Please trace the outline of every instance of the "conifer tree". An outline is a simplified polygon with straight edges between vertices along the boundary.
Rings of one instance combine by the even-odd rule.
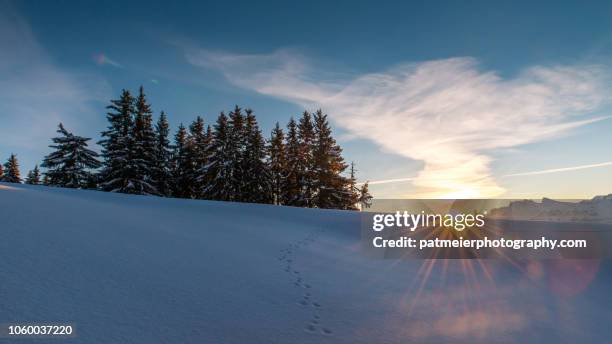
[[[189,167],[189,171],[186,171],[191,184],[193,185],[194,198],[202,198],[202,192],[204,179],[200,177],[200,172],[207,162],[208,147],[210,138],[208,137],[205,129],[203,117],[199,116],[193,121],[189,128],[189,138],[191,143],[189,152],[192,163]]]
[[[351,210],[358,210],[359,196],[360,189],[357,186],[356,171],[354,162],[351,162],[349,176],[346,180],[344,191],[345,194],[341,194],[341,198],[345,201],[339,206],[343,207],[340,209]]]
[[[48,146],[55,150],[45,157],[41,166],[47,169],[46,175],[48,176],[50,185],[72,188],[86,188],[90,179],[90,169],[96,169],[102,164],[97,160],[98,154],[88,148],[88,142],[91,138],[86,138],[74,135],[66,130],[62,123],[59,123],[57,132],[61,135],[52,139],[54,145]]]
[[[4,174],[4,169],[2,164],[0,162],[0,182],[4,181],[3,180]]]
[[[320,109],[314,114],[314,121],[313,160],[312,172],[314,176],[314,206],[321,208],[352,209],[356,203],[356,196],[349,180],[340,174],[348,167],[341,155],[342,151],[332,136],[331,129],[327,120],[327,115],[324,115]]]
[[[193,187],[191,183],[191,177],[188,172],[191,171],[192,167],[190,142],[187,131],[183,124],[180,124],[174,140],[172,164],[173,176],[173,193],[175,197],[184,198],[191,198],[194,193]]]
[[[270,173],[273,203],[277,205],[285,204],[285,195],[284,193],[286,181],[286,160],[284,139],[285,139],[283,131],[280,127],[278,121],[272,131],[270,139],[268,143],[268,164],[270,171]]]
[[[18,161],[15,154],[11,154],[4,166],[5,172],[2,181],[10,183],[21,183],[21,181]]]
[[[133,125],[134,105],[134,99],[129,91],[124,89],[119,99],[111,100],[111,105],[107,106],[108,111],[107,118],[109,125],[106,131],[101,134],[103,138],[99,143],[103,147],[102,154],[104,161],[104,167],[100,175],[101,187],[104,191],[127,193],[137,193],[134,180],[136,171],[132,161],[133,156],[132,152],[133,140],[131,133]]]
[[[365,182],[361,187],[359,191],[359,196],[358,201],[361,206],[361,209],[368,208],[371,206],[372,202],[372,196],[369,192],[368,187],[368,182]]]
[[[27,175],[27,177],[25,183],[28,184],[32,185],[36,185],[40,184],[40,171],[37,164],[36,164],[34,169],[29,171]]]
[[[305,207],[314,207],[315,187],[315,179],[316,177],[314,169],[313,144],[315,137],[311,114],[305,110],[299,121],[298,128],[299,151],[298,168],[297,166],[299,184],[301,188],[300,196],[297,205]]]
[[[152,113],[151,106],[147,102],[142,85],[139,90],[139,94],[135,102],[135,109],[134,124],[130,133],[133,146],[129,147],[130,149],[129,155],[131,156],[130,163],[132,167],[133,174],[131,180],[130,193],[141,194],[150,194],[155,195],[159,193],[155,186],[156,182],[153,178],[153,171],[155,167],[156,155],[156,140],[152,122]]]
[[[240,107],[236,105],[234,110],[229,113],[228,128],[228,138],[226,147],[227,167],[228,189],[226,191],[230,200],[235,201],[241,201],[244,197],[244,187],[245,175],[243,159],[244,159],[246,143],[245,118]]]
[[[209,150],[208,159],[208,163],[201,169],[200,178],[203,178],[208,182],[204,184],[202,192],[204,198],[213,200],[232,201],[234,196],[232,192],[232,172],[233,168],[228,149],[230,137],[230,130],[227,117],[222,111],[216,121]]]
[[[240,200],[245,202],[258,203],[271,203],[273,199],[272,190],[271,177],[269,169],[266,163],[266,152],[265,141],[260,130],[255,116],[251,109],[244,110],[246,114],[245,121],[245,129],[246,139],[242,162],[243,182]]]
[[[162,111],[155,127],[155,158],[154,167],[152,171],[153,180],[156,181],[156,188],[160,195],[165,196],[170,196],[172,192],[172,181],[171,158],[172,152],[170,146],[169,138],[170,130],[166,114]]]
[[[213,136],[212,129],[210,125],[207,125],[206,134],[205,132],[206,150],[208,151],[212,142]],[[205,156],[208,157],[208,155]]]
[[[296,121],[291,117],[287,127],[287,134],[285,148],[285,181],[282,198],[284,204],[292,206],[303,206],[303,202],[301,202],[302,189],[300,183],[300,178],[302,162],[300,153],[301,149],[299,140]]]

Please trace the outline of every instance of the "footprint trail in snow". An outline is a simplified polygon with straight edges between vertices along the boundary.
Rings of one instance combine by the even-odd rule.
[[[280,255],[278,259],[281,263],[284,263],[284,271],[291,277],[291,282],[296,287],[302,288],[304,291],[301,298],[297,301],[297,305],[307,310],[312,310],[312,315],[311,320],[305,325],[304,330],[309,333],[325,335],[331,335],[334,331],[322,324],[321,315],[323,308],[320,302],[316,300],[314,291],[312,286],[302,274],[300,270],[295,266],[296,251],[313,243],[318,239],[318,234],[314,233],[309,233],[305,239],[289,245],[287,248],[280,250]]]

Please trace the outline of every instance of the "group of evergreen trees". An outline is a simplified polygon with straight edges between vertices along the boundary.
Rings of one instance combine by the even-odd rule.
[[[108,128],[102,133],[100,161],[99,155],[88,147],[89,138],[73,135],[60,124],[57,137],[52,139],[53,152],[45,157],[41,166],[46,169],[42,175],[37,165],[27,176],[26,183],[76,188],[86,188],[133,194],[243,202],[340,209],[355,209],[358,204],[368,206],[371,199],[366,183],[359,188],[356,184],[353,165],[348,176],[343,175],[348,167],[341,155],[342,150],[333,138],[327,116],[319,110],[312,114],[304,112],[298,120],[290,119],[285,133],[277,122],[268,140],[264,139],[253,111],[249,109],[244,110],[237,106],[227,114],[221,112],[213,126],[205,125],[203,118],[199,116],[187,127],[180,124],[171,144],[167,115],[163,111],[154,125],[152,109],[141,87],[136,98],[127,89],[107,107]],[[5,166],[6,172],[0,166],[0,181],[21,182],[16,158],[13,154]]]

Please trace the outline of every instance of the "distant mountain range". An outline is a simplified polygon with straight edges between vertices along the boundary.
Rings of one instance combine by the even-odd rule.
[[[489,218],[498,219],[526,220],[539,221],[564,222],[579,222],[612,223],[612,194],[604,196],[597,196],[590,200],[585,200],[577,202],[560,201],[544,198],[539,202],[528,200],[517,201],[511,202],[508,206],[491,210],[488,215]]]

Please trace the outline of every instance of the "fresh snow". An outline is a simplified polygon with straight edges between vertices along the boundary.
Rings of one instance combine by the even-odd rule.
[[[359,213],[353,212],[304,209],[274,206],[174,199],[0,183],[0,323],[74,323],[77,337],[56,342],[69,343],[364,343],[452,342],[471,343],[608,342],[612,336],[612,269],[609,261],[553,261],[508,263],[497,261],[410,261],[376,260],[365,256],[360,252]],[[41,339],[18,339],[15,343],[42,343]]]

